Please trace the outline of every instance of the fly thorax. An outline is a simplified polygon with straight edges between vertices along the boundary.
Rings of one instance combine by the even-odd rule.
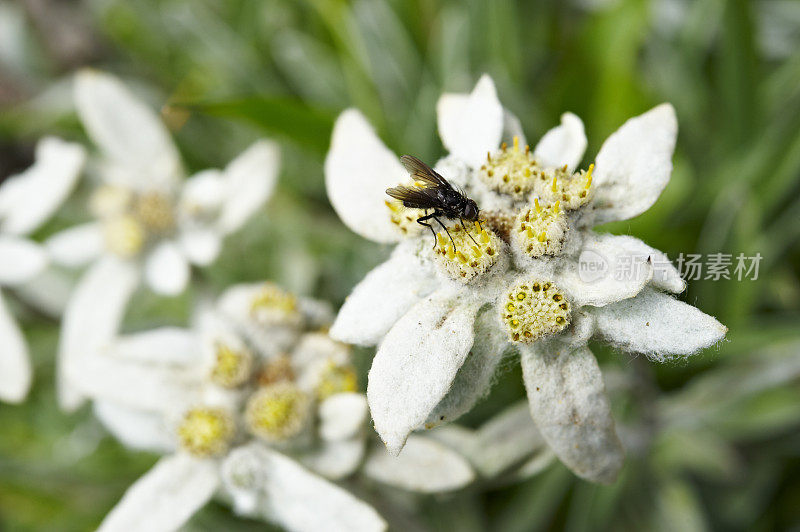
[[[535,278],[528,278],[519,281],[508,290],[503,298],[499,301],[500,309],[500,317],[510,341],[521,343],[530,343],[546,336],[559,333],[570,324],[570,305],[565,296],[563,291],[549,281]]]
[[[519,145],[519,138],[515,136],[513,146],[510,150],[504,142],[499,150],[487,154],[487,160],[478,171],[479,178],[493,190],[520,199],[533,189],[542,169],[537,163],[528,145],[521,149]]]
[[[479,222],[464,226],[454,225],[437,233],[434,259],[437,266],[442,273],[454,280],[467,283],[488,271],[497,261],[503,245],[502,240],[489,228],[483,228]]]
[[[515,219],[510,234],[512,244],[517,251],[523,254],[534,258],[546,255],[552,256],[557,254],[561,251],[568,229],[567,215],[560,207],[560,203],[556,202],[550,206],[542,207],[537,199],[534,199],[534,204],[520,212]]]

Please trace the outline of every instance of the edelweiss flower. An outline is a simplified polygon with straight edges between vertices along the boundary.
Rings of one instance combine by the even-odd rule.
[[[453,420],[470,409],[487,390],[502,353],[513,347],[520,353],[532,416],[554,453],[580,477],[608,483],[614,479],[623,459],[596,361],[585,343],[595,336],[625,350],[644,353],[656,359],[691,354],[720,340],[727,330],[713,318],[663,292],[681,293],[685,284],[663,254],[632,237],[593,233],[592,225],[634,217],[652,206],[669,180],[677,126],[672,106],[665,104],[627,122],[603,144],[594,164],[585,171],[574,171],[587,145],[582,124],[575,115],[564,114],[561,125],[548,132],[531,152],[497,98],[492,79],[484,76],[470,95],[444,95],[438,105],[440,135],[451,154],[436,165],[439,172],[477,201],[486,224],[462,229],[456,224],[437,234],[433,252],[429,235],[415,228],[419,212],[385,201],[384,188],[409,180],[395,156],[384,147],[358,111],[348,110],[338,119],[326,165],[326,179],[330,200],[345,223],[355,231],[378,242],[400,242],[389,260],[368,275],[346,301],[330,333],[339,340],[365,345],[380,344],[369,375],[368,398],[375,426],[391,453],[398,454],[411,430]],[[612,275],[609,268],[621,262],[629,263],[630,275]],[[504,130],[514,133],[512,147],[500,143]]]
[[[39,245],[27,237],[48,220],[73,189],[85,161],[85,151],[78,145],[65,142],[55,138],[45,138],[37,144],[35,164],[22,173],[9,178],[0,184],[0,286],[18,286],[33,279],[45,269],[49,261],[46,253]],[[31,383],[32,373],[27,346],[19,328],[6,306],[0,293],[0,401],[20,402],[27,394]]]
[[[222,170],[205,170],[185,181],[178,152],[165,126],[147,106],[138,100],[115,77],[95,71],[83,71],[76,77],[75,95],[78,114],[88,134],[100,150],[100,157],[95,162],[99,183],[92,196],[89,208],[96,221],[60,232],[46,243],[54,262],[72,267],[94,262],[79,283],[65,312],[59,361],[63,365],[73,356],[91,351],[112,335],[121,314],[142,273],[146,282],[156,293],[174,296],[184,291],[190,276],[190,265],[207,266],[218,256],[223,238],[241,227],[252,214],[262,206],[274,188],[279,162],[277,147],[269,141],[259,140]],[[62,381],[62,404],[67,408],[76,407],[79,401]]]
[[[424,474],[435,477],[419,488],[431,492],[459,488],[474,477],[467,462],[438,442],[420,438],[411,443],[425,459],[398,461],[410,469],[396,475],[383,449],[367,451],[367,399],[357,391],[357,382],[348,347],[312,330],[329,323],[330,311],[319,303],[295,297],[268,283],[233,287],[223,295],[215,308],[202,311],[193,330],[166,328],[119,338],[100,356],[80,358],[71,377],[93,399],[96,413],[109,430],[128,446],[170,453],[128,491],[101,526],[101,530],[173,530],[216,494],[232,503],[238,513],[269,520],[291,530],[381,530],[386,524],[372,508],[327,480],[348,477],[365,461],[365,471],[375,479],[412,489]]]

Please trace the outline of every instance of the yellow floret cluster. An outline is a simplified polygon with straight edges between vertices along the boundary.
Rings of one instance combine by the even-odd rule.
[[[213,382],[223,387],[232,388],[239,386],[249,380],[252,371],[253,361],[253,355],[246,347],[235,348],[219,342],[215,347],[215,356],[214,363],[212,367],[210,377]]]
[[[518,282],[510,289],[501,304],[501,320],[505,326],[509,339],[514,342],[531,343],[545,336],[557,333],[564,329],[570,322],[570,306],[562,291],[550,282],[538,279],[526,279]]]
[[[533,206],[520,212],[517,216],[510,234],[512,242],[519,250],[532,257],[539,257],[543,255],[557,255],[561,250],[568,226],[566,215],[560,207],[560,202],[555,202],[551,207],[542,207],[536,198]]]
[[[521,150],[519,144],[519,138],[515,136],[513,148],[509,150],[504,142],[499,151],[487,154],[487,161],[479,168],[478,176],[491,188],[499,192],[520,198],[532,190],[542,170],[536,161],[528,145]]]
[[[467,283],[477,276],[484,273],[496,262],[502,241],[493,231],[483,229],[477,221],[474,225],[461,226],[456,225],[436,234],[435,261],[440,270],[453,279]]]
[[[230,415],[223,409],[207,407],[196,407],[187,411],[177,429],[177,435],[180,448],[194,456],[202,458],[221,455],[226,452],[234,434],[234,424]]]
[[[591,186],[594,165],[590,165],[589,170],[572,173],[566,170],[566,167],[548,170],[543,173],[544,177],[536,187],[536,192],[545,203],[552,203],[559,202],[563,210],[575,210],[586,204],[591,198],[593,190]]]
[[[310,418],[312,405],[311,398],[292,382],[282,381],[261,388],[250,397],[246,405],[245,418],[248,428],[252,434],[268,442],[277,442],[289,439],[299,434],[306,425]]]

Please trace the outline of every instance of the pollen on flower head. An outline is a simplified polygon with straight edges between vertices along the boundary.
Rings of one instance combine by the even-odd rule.
[[[276,442],[289,439],[299,434],[310,420],[311,408],[311,398],[292,382],[283,381],[268,386],[262,387],[250,397],[247,403],[245,417],[248,428],[255,435],[268,442]]]
[[[113,218],[107,221],[103,227],[104,238],[107,248],[113,253],[123,258],[131,258],[139,254],[145,245],[147,236],[145,229],[140,222],[133,217],[125,215]]]
[[[475,221],[474,225],[467,225],[465,230],[462,226],[456,225],[448,229],[450,237],[444,230],[436,234],[435,261],[440,269],[452,279],[467,282],[486,271],[496,262],[499,255],[501,240],[492,230],[482,229],[479,223]]]
[[[258,382],[260,386],[265,386],[283,381],[295,381],[295,376],[290,357],[284,354],[276,357],[266,363],[258,374]]]
[[[135,215],[149,232],[159,234],[163,234],[168,232],[174,227],[175,223],[172,204],[170,200],[162,194],[155,192],[150,192],[139,195],[136,199],[134,209]]]
[[[386,200],[385,203],[388,209],[391,222],[396,225],[404,236],[412,236],[420,233],[424,227],[416,222],[421,212],[417,209],[406,208],[399,200]]]
[[[331,360],[322,371],[320,377],[316,390],[317,398],[321,401],[335,394],[349,392],[357,392],[358,381],[355,369],[351,364],[336,364]]]
[[[260,323],[265,324],[284,323],[288,321],[294,321],[299,318],[297,299],[293,294],[283,290],[276,285],[268,282],[262,285],[252,298],[250,304],[250,313],[253,318]]]
[[[520,280],[507,292],[506,297],[500,301],[501,320],[505,326],[509,339],[514,342],[529,343],[548,335],[557,333],[564,329],[570,322],[570,306],[563,293],[560,289],[548,281],[534,278]]]
[[[539,257],[543,255],[556,255],[561,250],[566,232],[568,227],[566,215],[558,202],[550,206],[542,207],[536,198],[533,205],[519,213],[515,220],[511,235],[512,243],[524,253],[532,257]]]
[[[177,432],[180,448],[197,457],[207,457],[216,456],[226,452],[234,434],[235,424],[228,412],[220,408],[202,407],[196,407],[187,411],[178,427]]]
[[[236,387],[246,382],[250,377],[252,371],[253,361],[253,356],[249,349],[243,346],[239,347],[233,347],[221,342],[215,345],[214,352],[215,359],[211,370],[210,379],[215,383],[223,387],[230,388]]]
[[[564,167],[553,169],[549,169],[542,174],[536,186],[536,192],[544,202],[551,203],[560,202],[561,208],[567,210],[575,210],[586,204],[590,199],[593,193],[592,182],[592,176],[594,165],[590,165],[589,170],[571,173]]]
[[[499,151],[487,154],[487,159],[478,172],[479,177],[491,188],[499,192],[519,198],[526,194],[534,188],[535,182],[542,170],[537,163],[527,144],[522,150],[519,145],[519,138],[515,136],[513,147],[509,150],[504,142]]]

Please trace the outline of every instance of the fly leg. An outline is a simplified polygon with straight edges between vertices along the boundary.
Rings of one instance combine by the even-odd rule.
[[[434,239],[434,249],[436,246],[436,233],[431,224],[426,221],[430,219],[435,217],[435,212],[431,214],[423,216],[417,219],[417,223],[430,229],[433,235]]]
[[[455,245],[454,241],[452,237],[447,229],[438,217],[443,214],[437,210],[434,210],[434,212],[421,217],[417,221],[418,223],[431,229],[434,236],[434,244],[433,249],[437,248],[436,247],[436,234],[432,227],[430,223],[426,223],[427,221],[432,219],[436,221],[444,230],[450,238],[455,250]]]
[[[463,218],[459,218],[463,229],[464,229],[465,232],[470,238],[476,246],[478,245],[474,238],[472,236],[468,231],[464,223],[464,222]]]

